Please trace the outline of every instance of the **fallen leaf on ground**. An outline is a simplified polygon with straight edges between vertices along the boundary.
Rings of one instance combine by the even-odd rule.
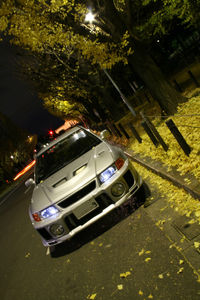
[[[148,297],[149,299],[153,299],[153,297],[151,293]]]
[[[125,278],[130,275],[131,275],[131,272],[127,271],[128,272],[122,273],[120,275],[121,278]]]
[[[200,246],[200,242],[194,242],[194,246],[195,248],[199,248]]]
[[[188,221],[188,224],[194,224],[196,221],[194,219],[190,219],[192,220]]]
[[[140,255],[144,254],[145,250],[143,249],[139,252],[139,256],[142,256]]]
[[[183,260],[179,260],[179,264],[183,264],[185,262]]]
[[[164,211],[168,206],[166,206],[162,208],[161,207],[160,211]]]
[[[181,267],[177,273],[178,274],[182,273],[184,269],[182,266],[182,269]]]
[[[180,241],[182,244],[185,240],[185,237],[183,237]]]
[[[143,293],[140,289],[138,293],[138,294],[142,296],[143,294]]]
[[[145,262],[148,262],[152,259],[149,257],[145,259]]]
[[[93,300],[95,299],[97,294],[95,293],[95,294],[90,295],[86,298],[88,299]]]
[[[117,285],[118,290],[122,290],[123,289],[123,285],[121,284],[119,285]]]

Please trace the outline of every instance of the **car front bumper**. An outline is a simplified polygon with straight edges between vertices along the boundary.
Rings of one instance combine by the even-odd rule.
[[[129,161],[127,161],[124,167],[115,175],[107,182],[101,185],[97,184],[95,189],[74,205],[60,210],[59,202],[58,205],[60,211],[59,214],[41,222],[31,222],[40,235],[44,246],[53,246],[63,242],[69,239],[107,214],[127,201],[136,193],[143,183],[142,179]],[[78,214],[80,205],[84,206],[84,203],[92,199],[94,199],[94,203],[97,203],[98,206],[87,213],[82,217],[76,215]],[[117,183],[122,183],[125,188],[123,195],[119,197],[114,197],[111,192],[112,186]],[[59,236],[54,236],[51,231],[51,225],[56,224],[63,226],[64,232]],[[78,207],[77,203],[80,204]]]

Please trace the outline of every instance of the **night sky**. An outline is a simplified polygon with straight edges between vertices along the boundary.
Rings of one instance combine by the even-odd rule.
[[[53,116],[44,109],[41,102],[36,95],[27,84],[17,79],[17,75],[14,71],[13,65],[13,61],[15,58],[15,51],[10,45],[0,43],[0,112],[7,116],[20,128],[28,130],[29,133],[36,134],[43,134],[47,133],[49,129],[55,129],[64,123],[64,121]]]

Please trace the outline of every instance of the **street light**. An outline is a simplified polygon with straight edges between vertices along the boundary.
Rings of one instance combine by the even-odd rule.
[[[134,117],[135,115],[136,117],[136,113],[135,111],[132,107],[128,100],[117,85],[112,78],[104,68],[103,70],[104,72],[113,85],[119,93],[123,101],[126,105]],[[95,20],[95,16],[90,10],[86,15],[85,17],[85,21],[88,22],[90,22],[91,25],[94,20]]]
[[[95,15],[90,11],[86,14],[85,19],[85,21],[91,23],[94,21],[95,17]]]

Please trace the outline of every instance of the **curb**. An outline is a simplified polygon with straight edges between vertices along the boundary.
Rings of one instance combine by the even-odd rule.
[[[197,190],[193,189],[192,189],[188,186],[176,178],[175,178],[168,173],[155,167],[154,167],[151,165],[138,158],[134,157],[130,150],[124,149],[125,154],[132,160],[140,164],[144,167],[148,169],[161,177],[171,182],[176,186],[180,188],[182,188],[187,192],[193,197],[199,200],[200,200],[200,194]],[[127,152],[128,151],[130,152]]]

